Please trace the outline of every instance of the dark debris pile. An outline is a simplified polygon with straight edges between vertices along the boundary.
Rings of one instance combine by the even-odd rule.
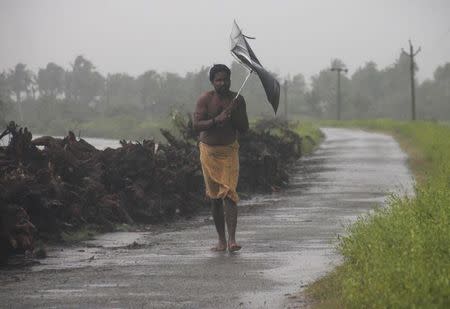
[[[289,181],[289,166],[301,157],[302,151],[302,137],[290,129],[285,121],[274,118],[275,119],[259,121],[252,130],[240,138],[240,174],[238,192],[264,192],[277,191]]]
[[[205,205],[203,183],[198,150],[190,122],[179,122],[180,137],[176,137],[168,131],[160,130],[168,143],[157,143],[153,140],[145,140],[141,143],[121,141],[121,148],[99,150],[71,132],[63,139],[45,136],[33,140],[31,132],[11,122],[0,136],[10,135],[9,145],[0,148],[0,260],[5,261],[10,254],[16,252],[33,251],[34,239],[59,240],[61,232],[74,231],[87,224],[97,225],[105,231],[112,230],[117,223],[147,223],[162,222],[176,218],[189,216]],[[256,191],[269,192],[277,189],[288,181],[288,165],[301,156],[301,138],[280,121],[266,121],[260,123],[240,139],[241,150],[240,178],[238,191],[247,193]]]

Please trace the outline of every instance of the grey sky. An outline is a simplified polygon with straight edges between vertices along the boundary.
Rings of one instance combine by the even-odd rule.
[[[189,1],[151,0],[146,1],[86,0],[0,0],[0,71],[12,68],[17,62],[22,62],[35,71],[49,62],[54,62],[67,68],[77,55],[81,54],[93,62],[101,73],[115,72],[126,72],[135,76],[149,69],[174,72],[184,75],[187,71],[196,71],[203,65],[214,63],[231,63],[232,57],[229,52],[229,37],[233,19],[237,20],[245,34],[257,37],[251,44],[256,54],[266,68],[281,75],[302,73],[308,78],[327,66],[332,58],[341,58],[352,72],[367,61],[373,60],[382,68],[393,63],[403,48],[407,49],[409,37],[415,46],[422,46],[422,51],[417,58],[420,79],[429,78],[437,66],[450,61],[450,0],[383,0],[375,1],[355,0],[239,1],[193,0]]]

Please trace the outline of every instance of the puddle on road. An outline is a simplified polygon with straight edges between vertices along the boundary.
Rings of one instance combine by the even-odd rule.
[[[115,287],[127,287],[130,285],[126,284],[119,284],[101,283],[96,283],[94,284],[86,284],[85,287],[90,288],[102,288]]]
[[[114,233],[109,233],[96,236],[94,240],[89,240],[85,242],[87,246],[100,246],[106,248],[113,248],[126,247],[134,243],[139,243],[142,238],[146,235],[146,233],[140,232],[116,232]]]
[[[38,271],[54,269],[67,269],[87,267],[97,267],[107,265],[123,265],[129,262],[125,259],[121,262],[119,251],[128,252],[133,250],[133,248],[139,248],[139,245],[146,233],[142,232],[117,232],[98,235],[92,240],[86,241],[76,246],[66,247],[50,247],[48,250],[48,257],[39,264],[32,267],[32,271]],[[136,251],[139,249],[134,249]]]

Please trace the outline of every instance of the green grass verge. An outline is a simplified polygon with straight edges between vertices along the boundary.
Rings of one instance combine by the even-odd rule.
[[[308,154],[312,152],[320,143],[323,140],[324,136],[316,123],[308,121],[303,122],[296,122],[291,125],[296,132],[302,137],[302,155]]]
[[[75,230],[69,231],[65,231],[61,232],[61,240],[67,244],[78,243],[82,241],[90,240],[95,238],[95,236],[106,232],[130,232],[136,230],[136,226],[132,226],[124,223],[120,223],[118,224],[113,224],[111,230],[105,230],[105,228],[99,225],[91,224],[85,225]]]
[[[82,241],[93,239],[95,235],[99,234],[99,229],[97,226],[93,225],[88,225],[80,228],[74,231],[70,231],[64,232],[61,233],[61,238],[63,242],[68,244],[75,243]]]
[[[329,274],[308,287],[306,294],[310,297],[317,308],[450,308],[450,129],[448,125],[426,122],[399,122],[388,120],[376,120],[333,123],[326,124],[388,132],[394,135],[411,158],[409,163],[418,180],[415,198],[392,196],[388,207],[376,210],[373,214],[364,216],[348,228],[348,236],[341,239],[338,247],[344,258],[344,263]]]

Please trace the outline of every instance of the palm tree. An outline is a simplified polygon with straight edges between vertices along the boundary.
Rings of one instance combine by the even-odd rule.
[[[19,63],[15,66],[14,70],[10,70],[8,77],[8,81],[10,88],[16,97],[16,102],[18,106],[20,117],[20,119],[23,123],[23,117],[22,104],[21,94],[28,91],[30,86],[32,82],[32,76],[30,71],[26,70],[26,64]]]

